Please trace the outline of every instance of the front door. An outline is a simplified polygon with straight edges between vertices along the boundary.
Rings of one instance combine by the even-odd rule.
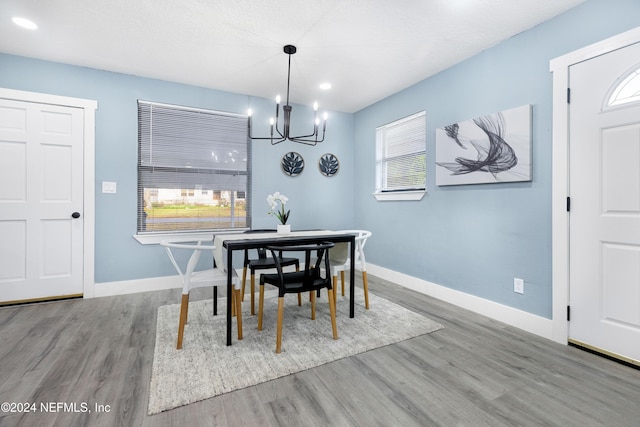
[[[634,363],[640,362],[640,76],[640,43],[610,52],[571,66],[569,70],[570,91],[569,142],[571,208],[570,213],[570,307],[569,340],[573,342]]]
[[[83,177],[84,109],[4,99],[0,99],[0,304],[5,303],[83,295]]]

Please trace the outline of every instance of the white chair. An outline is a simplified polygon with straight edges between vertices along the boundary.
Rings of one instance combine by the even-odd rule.
[[[341,295],[345,296],[345,271],[349,269],[351,264],[347,249],[348,243],[338,243],[335,247],[329,251],[329,257],[331,272],[333,279],[333,288],[337,294],[337,277],[339,272],[341,277]],[[343,232],[356,234],[355,245],[355,254],[354,265],[356,269],[362,272],[363,286],[365,302],[365,308],[369,309],[368,287],[364,249],[367,240],[373,233],[366,230],[340,230]]]
[[[180,242],[162,241],[161,244],[165,249],[168,256],[181,278],[183,283],[182,296],[179,323],[177,344],[176,348],[181,350],[184,332],[184,327],[187,322],[188,312],[189,296],[190,290],[195,288],[213,286],[214,288],[214,307],[217,294],[215,291],[217,286],[226,286],[227,282],[227,273],[222,269],[215,267],[198,271],[194,271],[199,260],[202,251],[211,251],[212,254],[216,247],[212,245],[203,245],[202,241],[192,242]],[[237,316],[238,339],[242,340],[242,325],[241,302],[240,287],[238,282],[238,278],[234,269],[233,274],[233,310]],[[172,249],[184,249],[192,251],[185,270],[183,271],[174,256]],[[214,308],[214,315],[218,311]]]

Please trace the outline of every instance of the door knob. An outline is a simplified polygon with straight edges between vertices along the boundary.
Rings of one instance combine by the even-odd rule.
[[[71,216],[72,216],[72,218],[76,219],[80,217],[81,216],[79,212],[73,212]]]

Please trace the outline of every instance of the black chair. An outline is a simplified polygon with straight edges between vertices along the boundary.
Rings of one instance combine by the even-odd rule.
[[[277,355],[281,352],[282,340],[282,327],[284,312],[284,295],[288,293],[295,293],[299,295],[303,292],[309,292],[311,304],[311,319],[315,321],[315,304],[316,292],[324,288],[328,291],[328,302],[331,319],[334,340],[338,338],[336,321],[335,302],[328,256],[328,250],[334,246],[330,241],[325,243],[296,246],[267,246],[275,261],[277,274],[261,274],[260,281],[258,325],[258,330],[262,330],[262,325],[264,305],[264,284],[268,283],[278,288],[278,302],[277,325],[276,350]],[[304,252],[305,256],[304,271],[284,272],[278,255],[284,252]],[[324,278],[321,266],[324,262]],[[312,263],[312,255],[316,260]]]
[[[242,295],[242,301],[244,301],[247,269],[251,270],[250,271],[251,311],[252,316],[255,314],[255,299],[254,295],[255,291],[255,270],[262,270],[275,269],[276,267],[274,259],[267,256],[265,248],[258,248],[257,251],[258,255],[258,259],[249,259],[249,250],[244,250],[244,258],[242,280],[242,287],[241,291]],[[281,266],[295,266],[298,272],[300,263],[298,258],[283,258],[281,252],[278,255]],[[257,229],[245,231],[245,233],[261,233],[276,232],[272,229],[265,229],[263,230]]]

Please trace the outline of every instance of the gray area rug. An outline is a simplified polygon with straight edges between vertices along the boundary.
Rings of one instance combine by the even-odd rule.
[[[357,288],[355,318],[348,318],[348,298],[338,297],[337,323],[339,339],[333,340],[329,313],[325,290],[316,303],[316,321],[310,320],[310,303],[305,296],[300,308],[295,295],[286,295],[282,353],[275,355],[277,300],[277,293],[270,291],[265,294],[263,330],[257,331],[257,316],[251,316],[248,295],[243,304],[243,340],[237,341],[236,323],[234,317],[233,346],[226,347],[226,297],[218,300],[218,316],[212,316],[212,300],[192,302],[189,306],[189,322],[186,326],[182,350],[176,350],[179,304],[158,307],[157,331],[151,380],[148,413],[150,415],[295,373],[343,358],[438,330],[441,325],[425,317],[370,293],[370,310],[364,310],[362,290]]]

